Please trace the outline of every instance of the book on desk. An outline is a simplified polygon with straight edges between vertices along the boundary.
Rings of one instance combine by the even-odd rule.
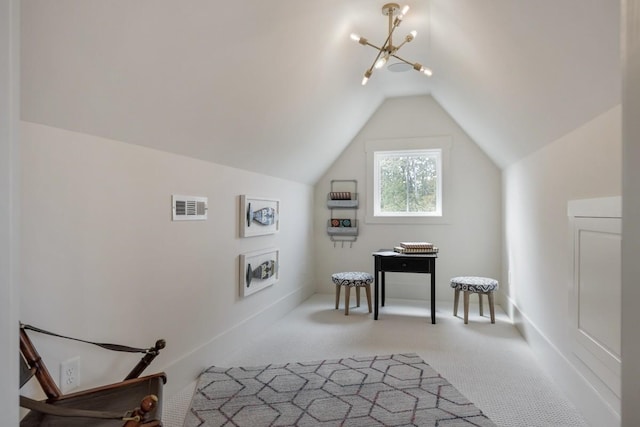
[[[438,254],[438,249],[433,243],[425,242],[401,242],[400,245],[393,248],[394,252],[405,254]]]

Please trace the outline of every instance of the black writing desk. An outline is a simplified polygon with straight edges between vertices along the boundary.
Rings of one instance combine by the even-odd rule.
[[[430,299],[431,305],[431,320],[432,324],[436,324],[436,308],[435,267],[437,254],[401,254],[388,250],[382,249],[372,254],[375,260],[374,303],[374,320],[378,320],[379,301],[383,307],[385,304],[385,272],[425,273],[430,275],[431,295]],[[379,299],[379,286],[381,289],[381,296]]]

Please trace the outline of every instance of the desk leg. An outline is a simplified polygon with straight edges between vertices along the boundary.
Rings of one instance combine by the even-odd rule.
[[[375,271],[374,284],[374,320],[378,320],[378,304],[379,280],[379,276],[380,272],[379,271]]]
[[[381,273],[381,306],[385,307],[385,273],[383,270]]]
[[[430,278],[431,280],[431,318],[432,324],[436,324],[436,292],[435,269],[435,262],[433,262],[431,268]]]

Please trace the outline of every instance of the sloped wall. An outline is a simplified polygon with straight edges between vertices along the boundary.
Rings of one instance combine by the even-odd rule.
[[[575,368],[577,361],[570,350],[569,323],[569,293],[573,266],[567,205],[569,200],[621,195],[621,108],[618,106],[524,159],[512,165],[503,172],[503,190],[505,231],[504,294],[507,299],[502,305],[510,311],[519,328],[544,366],[593,425],[616,425],[620,408],[611,408],[606,397],[597,395]]]
[[[301,184],[137,146],[36,124],[23,122],[22,238],[23,242],[21,320],[69,335],[102,341],[149,347],[160,337],[167,339],[167,347],[150,369],[169,371],[168,395],[183,388],[203,369],[232,354],[242,339],[267,327],[272,320],[285,313],[313,292],[313,247],[308,243],[312,238],[312,187]],[[58,346],[45,337],[36,337],[54,377],[58,375],[59,362],[79,355],[82,387],[122,378],[135,362],[127,356],[99,353],[85,346],[66,343]],[[280,248],[280,282],[243,299],[239,295],[239,254],[272,247]],[[239,238],[239,198],[240,194],[281,199],[281,230],[276,235]],[[171,222],[171,194],[208,196],[209,209],[207,221]]]
[[[451,277],[461,275],[484,275],[500,279],[501,251],[501,214],[500,171],[430,95],[387,99],[380,107],[315,187],[315,236],[318,261],[316,280],[318,292],[331,293],[335,291],[330,278],[332,273],[342,271],[364,271],[373,273],[373,260],[371,253],[381,248],[390,248],[402,241],[426,240],[435,243],[440,249],[437,265],[437,299],[450,301],[454,298],[448,282]],[[372,224],[365,221],[367,167],[365,149],[366,141],[436,136],[451,138],[448,192],[443,195],[448,209],[446,223],[420,224]],[[326,206],[326,199],[332,179],[354,179],[358,181],[361,207],[356,214],[360,224],[360,235],[352,247],[332,244],[326,232],[326,223],[331,213]],[[392,298],[428,299],[427,276],[389,273],[387,277],[387,295]],[[438,309],[450,313],[451,304],[440,305]]]

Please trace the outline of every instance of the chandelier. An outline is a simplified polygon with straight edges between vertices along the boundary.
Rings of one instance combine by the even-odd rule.
[[[369,42],[367,39],[356,34],[351,34],[351,39],[363,45],[367,45],[375,48],[378,52],[371,66],[365,72],[362,81],[362,85],[366,84],[371,76],[374,69],[382,68],[388,61],[391,57],[395,58],[414,69],[428,76],[432,76],[432,70],[423,66],[419,63],[413,63],[402,58],[397,55],[398,50],[407,43],[411,42],[418,33],[414,30],[404,37],[402,43],[397,46],[393,46],[392,36],[395,29],[399,26],[409,9],[408,5],[404,6],[400,11],[400,6],[396,3],[387,3],[382,8],[382,14],[388,17],[388,35],[382,47],[379,47]]]

